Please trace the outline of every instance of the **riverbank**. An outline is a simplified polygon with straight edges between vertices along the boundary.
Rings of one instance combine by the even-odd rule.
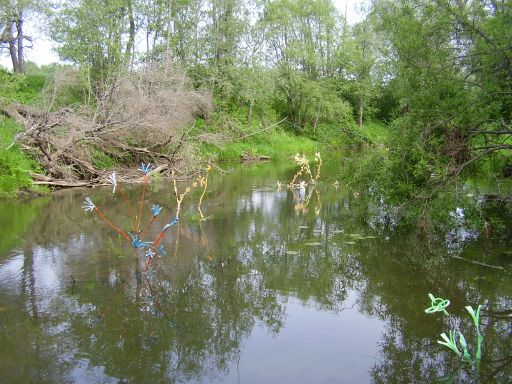
[[[7,198],[23,197],[40,194],[48,193],[50,188],[59,188],[85,186],[96,186],[104,184],[106,176],[112,170],[130,170],[134,169],[133,158],[126,164],[120,163],[104,152],[98,150],[92,153],[92,163],[101,170],[99,176],[93,180],[81,180],[52,177],[45,175],[45,170],[16,144],[9,146],[14,142],[16,134],[20,132],[20,127],[11,119],[4,116],[0,116],[1,135],[0,140],[1,147],[0,158],[2,165],[0,169],[0,198]],[[205,142],[199,137],[190,137],[185,154],[176,159],[174,166],[179,169],[182,177],[194,173],[194,168],[199,167],[206,163],[226,163],[267,160],[272,161],[290,159],[297,153],[312,155],[320,149],[321,143],[306,137],[297,136],[283,130],[279,127],[275,127],[272,132],[258,133],[254,134],[249,137],[229,138],[220,143]],[[171,167],[163,158],[160,165],[158,158],[155,166],[162,165],[157,173],[170,174]]]

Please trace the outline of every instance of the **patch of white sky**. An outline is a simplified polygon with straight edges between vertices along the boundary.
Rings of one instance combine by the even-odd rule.
[[[26,29],[27,35],[32,36],[32,48],[27,48],[25,51],[26,60],[33,62],[41,66],[60,61],[56,51],[56,44],[48,36],[44,31],[45,27],[36,26],[36,23],[29,20],[26,24]],[[333,3],[342,15],[346,16],[348,23],[352,25],[362,20],[363,16],[361,10],[361,4],[367,2],[364,0],[333,0]],[[3,50],[0,59],[0,65],[10,70],[13,68],[7,51]]]

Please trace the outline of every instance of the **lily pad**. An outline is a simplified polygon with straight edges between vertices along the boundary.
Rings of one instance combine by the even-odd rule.
[[[309,243],[304,243],[304,245],[309,246],[318,246],[322,244],[319,242],[307,242]]]
[[[296,255],[300,252],[296,251],[288,250],[287,249],[286,254],[291,255]]]
[[[353,234],[349,234],[347,235],[353,239],[358,240],[362,240],[366,239],[366,237],[361,235],[362,234],[351,233]]]
[[[352,241],[344,241],[345,244],[352,245],[356,244],[356,242]]]

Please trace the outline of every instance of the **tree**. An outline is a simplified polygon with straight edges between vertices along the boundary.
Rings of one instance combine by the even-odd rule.
[[[401,198],[415,196],[419,189],[427,188],[425,197],[432,198],[443,183],[464,173],[471,174],[477,169],[469,166],[490,155],[500,153],[507,157],[512,146],[506,139],[511,134],[512,98],[512,49],[509,43],[512,37],[512,29],[509,22],[512,16],[511,1],[480,1],[466,2],[446,0],[436,0],[424,1],[410,0],[392,1],[382,0],[375,2],[372,12],[379,21],[379,26],[391,48],[393,88],[401,109],[393,124],[395,134],[390,144],[388,171],[390,185],[395,190],[402,186]]]
[[[337,46],[336,41],[338,41],[341,18],[330,0],[317,0],[311,1],[301,0],[295,1],[281,0],[266,1],[261,21],[267,32],[266,37],[269,50],[268,58],[271,63],[285,66],[290,69],[306,73],[312,80],[323,76],[331,75],[333,70],[333,61]]]
[[[265,2],[260,24],[265,28],[267,44],[267,64],[276,66],[279,73],[279,86],[284,104],[284,111],[297,132],[301,132],[307,127],[312,127],[315,131],[320,121],[330,121],[327,116],[324,112],[336,105],[340,111],[346,112],[346,105],[333,90],[325,79],[333,76],[335,70],[336,56],[339,46],[342,18],[336,11],[331,1],[326,0],[304,1],[273,0]],[[330,122],[339,122],[337,118]]]
[[[6,48],[9,53],[13,67],[14,73],[24,73],[25,69],[25,64],[24,51],[25,47],[24,40],[31,42],[31,38],[24,33],[24,26],[26,19],[30,12],[34,11],[44,4],[36,2],[32,0],[0,0],[0,50]]]
[[[53,39],[59,43],[58,53],[62,59],[87,66],[93,79],[105,79],[118,69],[129,64],[133,57],[134,42],[137,31],[134,13],[135,9],[134,0],[70,0],[56,5],[56,11],[50,16],[50,33]]]
[[[370,16],[361,22],[355,25],[353,29],[352,50],[348,50],[352,53],[350,61],[355,82],[353,92],[357,99],[357,120],[359,128],[363,127],[365,111],[368,106],[370,100],[375,96],[376,84],[374,84],[373,73],[371,73],[375,70],[378,47],[377,37]]]

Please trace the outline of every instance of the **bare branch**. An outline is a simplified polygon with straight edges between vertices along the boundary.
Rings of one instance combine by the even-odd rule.
[[[127,73],[101,86],[102,90],[96,94],[96,102],[93,107],[86,105],[62,108],[54,110],[66,88],[83,86],[78,75],[72,71],[66,71],[56,76],[53,82],[47,84],[45,110],[38,109],[17,104],[0,107],[1,112],[17,121],[24,129],[16,137],[11,146],[17,142],[36,156],[52,179],[50,185],[60,185],[62,180],[75,180],[79,179],[94,180],[101,176],[102,171],[97,164],[105,156],[124,160],[129,158],[131,162],[163,162],[166,168],[179,159],[178,152],[186,148],[188,134],[193,127],[183,129],[198,116],[207,118],[212,107],[211,95],[194,91],[187,77],[180,71],[171,69],[166,76],[160,67],[146,67],[137,72]],[[173,153],[167,153],[163,151],[169,145],[174,145]],[[177,142],[172,141],[181,134],[181,138]]]

